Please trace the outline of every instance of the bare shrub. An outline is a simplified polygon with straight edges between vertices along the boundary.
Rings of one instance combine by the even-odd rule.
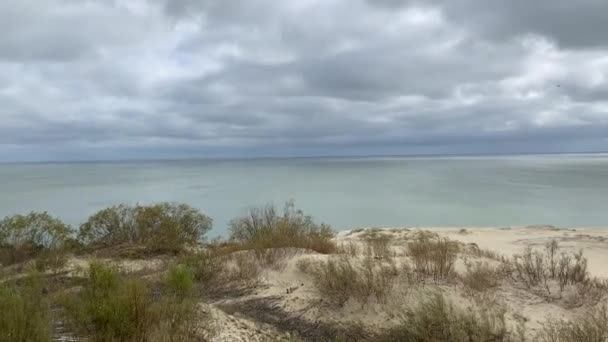
[[[523,254],[514,256],[513,265],[517,275],[517,278],[521,280],[530,287],[539,285],[540,284],[546,284],[548,273],[545,266],[544,257],[541,253],[533,251],[531,247],[527,246],[525,249]]]
[[[126,205],[120,205],[101,210],[89,218],[80,228],[79,237],[84,243],[98,247],[105,247],[120,244],[132,244],[141,245],[154,252],[180,252],[185,246],[198,243],[211,228],[212,220],[197,210],[185,204],[161,203],[148,206],[138,205],[134,207]]]
[[[313,262],[309,259],[301,259],[296,262],[296,267],[301,273],[305,274],[309,274],[311,271],[313,264]]]
[[[548,266],[547,264],[549,274],[551,278],[555,278],[556,276],[558,260],[557,259],[557,253],[559,249],[559,245],[557,241],[558,240],[552,239],[551,241],[546,244],[545,248],[546,250],[547,260]]]
[[[227,270],[226,278],[230,281],[235,281],[247,286],[253,286],[258,283],[262,271],[259,262],[248,253],[246,252],[238,252],[230,255],[231,263]]]
[[[333,240],[334,234],[328,225],[315,223],[312,217],[304,214],[301,210],[296,209],[292,201],[286,203],[283,214],[279,214],[274,206],[251,208],[247,214],[232,220],[230,224],[231,239],[240,243],[244,249],[258,249],[284,247],[293,247],[310,249],[325,254],[334,252],[337,247]]]
[[[558,301],[560,305],[566,308],[571,308],[586,305],[593,305],[599,302],[608,292],[608,284],[604,281],[590,277],[587,268],[587,260],[583,255],[582,250],[577,253],[559,253],[559,245],[553,241],[546,245],[544,254],[538,251],[533,251],[530,247],[526,248],[523,254],[515,257],[511,260],[505,260],[502,265],[502,272],[510,275],[517,281],[521,282],[531,290],[549,301]]]
[[[457,243],[447,238],[429,238],[427,234],[422,234],[407,244],[407,253],[413,263],[414,269],[421,278],[430,276],[436,281],[449,278],[453,273],[459,247]]]
[[[303,262],[298,266],[300,270],[304,269],[308,273],[312,275],[315,286],[319,291],[323,297],[336,306],[343,306],[351,297],[363,305],[367,303],[369,298],[373,298],[382,303],[386,298],[394,283],[398,274],[395,265],[386,265],[376,262],[372,259],[368,258],[364,260],[362,265],[355,265],[348,258],[342,257],[337,258],[331,258],[325,262],[320,262],[315,264]]]
[[[192,270],[195,280],[205,288],[209,288],[217,285],[220,281],[220,277],[225,269],[226,267],[226,258],[211,251],[203,251],[184,255],[180,258],[179,263],[186,265]]]
[[[66,242],[72,233],[72,229],[58,219],[45,212],[41,213],[32,212],[26,215],[17,215],[6,217],[0,221],[0,263],[6,265],[22,262],[28,260],[44,253],[51,253],[58,254],[63,251]]]
[[[496,252],[488,249],[483,249],[479,247],[476,243],[469,243],[464,248],[464,252],[468,255],[478,258],[484,258],[501,261],[505,258]]]
[[[460,279],[468,293],[484,292],[498,286],[500,276],[495,268],[491,266],[486,262],[474,262],[465,261],[466,271],[460,278]]]
[[[476,306],[463,309],[456,307],[439,293],[435,293],[428,297],[421,300],[419,304],[412,308],[408,308],[402,318],[401,323],[376,340],[381,341],[469,341],[473,342],[500,341],[507,341],[509,334],[505,322],[505,309],[500,307],[481,308]]]
[[[352,241],[350,241],[346,243],[343,243],[339,246],[337,251],[339,254],[343,254],[347,255],[351,257],[357,257],[359,254],[359,248],[356,242]]]
[[[387,259],[393,257],[393,254],[390,247],[390,242],[391,238],[389,236],[382,234],[377,234],[373,235],[365,236],[364,240],[366,247],[366,256],[381,259]]]
[[[356,269],[348,259],[344,258],[336,259],[330,258],[328,261],[317,264],[311,270],[313,276],[314,284],[324,298],[325,298],[331,303],[338,306],[342,306],[353,296],[355,296],[358,289],[359,275]]]
[[[589,342],[603,342],[608,341],[608,311],[605,305],[595,309],[589,310],[570,321],[562,320],[549,320],[543,324],[541,330],[536,337],[536,340],[544,342],[568,342],[572,341]]]
[[[189,267],[193,272],[194,278],[197,284],[205,295],[216,298],[223,297],[230,295],[241,295],[249,292],[259,284],[261,273],[261,269],[259,261],[250,251],[240,251],[225,255],[215,253],[217,252],[207,250],[201,252],[188,254],[182,257],[179,262]]]

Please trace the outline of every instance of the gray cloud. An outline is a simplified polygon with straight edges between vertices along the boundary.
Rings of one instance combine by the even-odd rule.
[[[0,3],[0,151],[0,160],[213,156],[399,153],[540,152],[608,150],[608,48],[602,33],[607,30],[608,12],[605,1],[565,1],[511,2],[459,0],[455,1],[370,0],[294,1],[194,1],[140,0],[127,3],[107,0],[59,0],[43,3],[27,0],[12,4]]]

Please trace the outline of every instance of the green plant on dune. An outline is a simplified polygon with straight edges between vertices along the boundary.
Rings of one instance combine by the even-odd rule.
[[[179,252],[188,244],[195,244],[204,238],[206,233],[211,229],[212,220],[198,210],[186,204],[161,203],[147,206],[139,205],[135,206],[121,205],[104,209],[91,216],[79,229],[79,238],[86,244],[96,246],[105,247],[122,244],[135,244],[144,246],[152,251],[163,252]]]

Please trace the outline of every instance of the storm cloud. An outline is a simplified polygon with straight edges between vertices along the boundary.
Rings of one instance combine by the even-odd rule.
[[[608,151],[608,2],[601,0],[478,1],[474,0],[300,0],[296,1],[152,0],[116,1],[106,0],[1,1],[0,7],[0,161],[43,160],[321,155]]]

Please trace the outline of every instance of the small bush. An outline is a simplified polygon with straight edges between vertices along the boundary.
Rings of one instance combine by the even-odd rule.
[[[464,251],[467,254],[474,257],[481,258],[485,258],[499,261],[503,261],[504,257],[502,256],[498,253],[494,251],[487,249],[483,249],[479,247],[476,243],[470,243],[465,246]]]
[[[49,270],[56,273],[62,270],[66,264],[68,260],[68,254],[63,250],[48,250],[40,253],[37,257],[35,261],[35,267],[39,272],[43,272]]]
[[[529,286],[535,286],[546,282],[548,274],[545,264],[545,260],[543,254],[533,251],[531,247],[526,247],[522,255],[515,255],[513,264],[517,273],[517,277],[525,282]]]
[[[354,265],[348,258],[341,257],[337,259],[331,258],[327,261],[314,264],[304,261],[300,261],[297,266],[300,270],[312,275],[315,286],[322,296],[334,305],[341,307],[350,299],[352,298],[365,305],[371,296],[382,303],[385,300],[395,281],[398,274],[397,270],[394,264],[388,266],[376,262],[369,258],[365,259],[362,265],[358,266]]]
[[[212,220],[208,217],[186,204],[161,203],[148,206],[134,206],[120,205],[101,210],[89,218],[80,228],[79,237],[84,243],[102,247],[123,244],[129,244],[144,245],[148,249],[155,252],[179,252],[187,245],[197,244],[211,228]]]
[[[559,247],[556,241],[552,241],[546,245],[545,254],[538,251],[533,251],[531,247],[527,247],[522,255],[518,255],[514,256],[513,260],[505,263],[514,275],[516,280],[522,281],[528,287],[533,288],[540,285],[544,287],[550,295],[552,284],[557,286],[560,294],[565,291],[566,287],[573,286],[579,288],[586,289],[593,285],[597,285],[595,290],[602,290],[603,286],[589,277],[587,266],[587,260],[583,255],[582,250],[577,253],[572,254],[560,253],[558,257]]]
[[[169,269],[168,274],[166,279],[166,283],[172,295],[179,298],[185,298],[191,295],[194,288],[194,274],[193,270],[189,267],[185,265],[179,264],[181,265],[175,265]]]
[[[543,324],[541,331],[537,335],[536,340],[544,342],[568,342],[572,341],[583,342],[603,342],[608,341],[608,311],[605,305],[600,307],[590,310],[570,321],[562,320],[549,320]]]
[[[466,270],[464,274],[460,278],[463,285],[468,293],[484,292],[497,286],[500,277],[497,271],[486,262],[478,262],[474,263],[470,262],[465,262]]]
[[[344,254],[349,256],[352,257],[357,257],[359,253],[359,247],[358,247],[356,242],[351,241],[347,243],[342,243],[338,248],[337,252],[340,254]]]
[[[379,337],[377,341],[418,341],[422,342],[429,341],[468,341],[473,342],[506,341],[509,335],[505,323],[505,308],[485,308],[473,307],[465,309],[457,308],[440,294],[436,293],[429,297],[424,299],[416,306],[406,311],[401,323],[383,336]]]
[[[435,281],[448,278],[454,273],[454,264],[456,260],[459,249],[458,243],[447,238],[431,238],[425,234],[421,234],[407,245],[407,249],[408,255],[411,259],[414,267],[414,271],[418,273],[420,277],[432,276]]]
[[[393,254],[390,247],[390,242],[391,238],[389,236],[381,234],[372,235],[365,237],[364,241],[367,248],[366,252],[367,256],[379,259],[387,259],[393,257]]]
[[[30,214],[24,215],[16,215],[4,218],[0,223],[0,263],[7,265],[22,262],[34,257],[44,252],[56,252],[61,251],[72,233],[72,229],[58,219],[45,212],[41,213],[31,212]]]
[[[106,342],[113,341],[187,341],[194,333],[191,329],[196,326],[196,303],[190,295],[193,275],[189,269],[183,266],[173,267],[168,274],[165,286],[169,291],[165,293],[154,291],[150,283],[140,279],[128,278],[118,273],[116,269],[97,263],[92,263],[89,270],[88,281],[77,295],[71,295],[63,299],[67,321],[77,334],[92,341]]]
[[[287,202],[282,215],[278,213],[275,207],[269,206],[258,208],[251,208],[247,214],[232,220],[230,224],[231,239],[242,244],[243,248],[258,249],[284,247],[293,247],[310,249],[324,254],[333,253],[336,249],[336,245],[333,240],[334,234],[328,225],[315,223],[312,217],[306,215],[300,210],[296,209],[293,202]]]
[[[51,341],[51,324],[49,312],[49,305],[43,295],[42,285],[41,281],[36,275],[32,275],[25,278],[20,286],[13,285],[9,285],[5,283],[0,283],[0,341],[11,342],[21,342],[25,341],[40,342]]]
[[[220,277],[225,269],[226,260],[227,259],[211,251],[201,251],[203,252],[194,253],[183,256],[180,260],[180,263],[188,266],[192,270],[195,280],[207,288],[218,284]]]

